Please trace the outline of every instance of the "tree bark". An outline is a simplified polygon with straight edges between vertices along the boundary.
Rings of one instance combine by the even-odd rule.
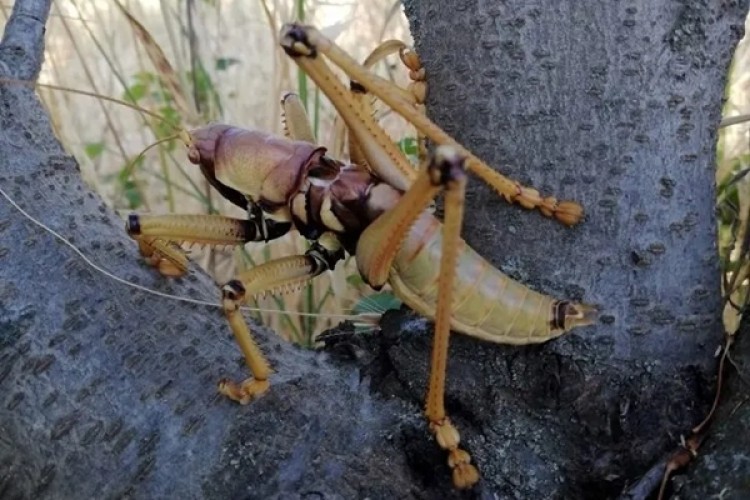
[[[503,204],[475,182],[471,194],[466,236],[501,268],[544,291],[601,304],[602,323],[543,346],[510,349],[455,335],[452,341],[447,404],[484,477],[474,494],[510,497],[601,497],[614,495],[672,446],[677,436],[700,418],[710,397],[714,349],[719,341],[717,264],[713,242],[713,148],[725,72],[748,2],[724,2],[722,8],[676,2],[648,4],[558,2],[555,7],[444,1],[406,3],[431,84],[430,114],[480,155],[534,185],[582,200],[588,210],[587,222],[572,231]],[[12,498],[135,498],[444,497],[452,493],[445,458],[428,436],[421,409],[426,382],[431,326],[403,313],[386,315],[381,336],[338,337],[327,356],[297,349],[260,330],[258,335],[276,370],[269,394],[244,408],[216,396],[215,384],[223,375],[238,379],[246,374],[219,309],[171,301],[128,288],[93,271],[81,258],[2,200],[0,212],[0,495]],[[200,271],[168,282],[142,264],[120,221],[80,180],[76,163],[62,151],[35,96],[27,87],[0,86],[0,185],[22,208],[78,245],[87,256],[127,280],[182,296],[218,299],[218,288]],[[33,80],[39,71],[48,1],[17,1],[0,48],[0,75]]]
[[[600,323],[538,348],[510,349],[457,345],[452,354],[453,386],[474,385],[480,376],[494,380],[489,397],[457,398],[455,405],[474,414],[479,434],[508,436],[500,447],[469,444],[486,476],[490,461],[508,473],[492,487],[508,493],[506,480],[530,464],[549,464],[549,471],[521,475],[515,491],[602,496],[614,493],[674,444],[678,436],[702,419],[712,394],[716,349],[722,338],[718,258],[716,247],[714,158],[725,79],[734,47],[742,33],[748,2],[583,2],[574,0],[557,2],[409,1],[403,1],[429,83],[428,114],[461,142],[504,173],[549,194],[581,201],[587,212],[586,220],[573,230],[506,204],[478,180],[472,183],[467,202],[466,239],[507,274],[555,296],[593,302],[601,307]],[[477,350],[473,372],[465,371],[456,349]],[[503,456],[500,462],[477,449]]]

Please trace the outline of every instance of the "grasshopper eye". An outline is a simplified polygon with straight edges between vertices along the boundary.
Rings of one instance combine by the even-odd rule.
[[[129,214],[126,224],[126,231],[128,235],[132,236],[136,235],[140,235],[141,231],[140,220],[139,216],[136,214]]]
[[[188,146],[188,151],[187,156],[190,162],[194,164],[200,164],[201,158],[201,156],[199,150],[195,146],[191,145],[192,146]]]

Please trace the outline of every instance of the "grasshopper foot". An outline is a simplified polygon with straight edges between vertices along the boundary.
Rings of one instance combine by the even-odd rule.
[[[223,395],[243,405],[247,404],[254,399],[261,397],[270,387],[270,382],[267,380],[258,380],[249,378],[239,384],[228,379],[223,379],[219,382],[218,391]]]
[[[479,471],[470,463],[471,458],[468,452],[459,448],[460,437],[458,432],[448,418],[445,418],[438,422],[430,421],[430,429],[434,434],[438,445],[449,453],[448,460],[448,464],[452,471],[452,475],[454,486],[458,489],[468,489],[478,482],[479,478]]]
[[[154,267],[164,276],[171,277],[180,277],[187,273],[188,265],[188,261],[186,255],[176,243],[157,239],[153,237],[143,236],[141,233],[141,218],[136,214],[131,214],[126,223],[126,230],[129,236],[137,242],[141,255],[143,255],[145,262]]]
[[[139,249],[144,258],[144,261],[151,266],[156,268],[162,276],[176,278],[185,275],[187,271],[187,259],[177,246],[169,247],[163,242],[146,242],[139,239]]]
[[[479,478],[479,473],[476,467],[470,464],[470,456],[465,450],[457,449],[450,451],[448,461],[449,465],[452,469],[452,477],[454,485],[457,489],[468,489],[478,482]]]

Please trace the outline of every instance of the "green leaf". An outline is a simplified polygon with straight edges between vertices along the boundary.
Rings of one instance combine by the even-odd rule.
[[[346,277],[346,281],[349,285],[356,286],[361,286],[365,284],[365,283],[362,277],[357,272]]]
[[[140,191],[132,180],[128,179],[121,185],[123,195],[127,201],[130,209],[135,209],[141,206],[143,202]]]
[[[222,71],[226,70],[233,65],[238,64],[241,62],[239,59],[228,57],[230,58],[217,58],[215,61],[215,69],[218,71]]]
[[[353,314],[372,313],[382,313],[391,309],[399,309],[402,303],[391,291],[385,291],[366,296],[359,300],[353,309]]]
[[[143,98],[146,95],[148,88],[147,84],[143,83],[135,83],[128,88],[123,94],[123,100],[137,104],[139,100]]]
[[[85,153],[89,159],[94,159],[101,155],[105,148],[105,142],[96,142],[94,143],[87,143],[84,148]]]
[[[153,123],[152,128],[157,139],[160,140],[166,137],[174,135],[176,131],[174,127],[179,127],[181,120],[180,113],[172,106],[166,105],[159,108],[158,112],[166,120],[158,120]],[[175,146],[175,141],[169,141],[166,145],[168,151],[174,150]]]
[[[145,84],[146,86],[159,80],[154,73],[147,71],[141,71],[134,74],[133,77],[136,82]]]
[[[417,141],[415,137],[406,137],[397,143],[399,148],[404,154],[412,156],[416,156],[418,153]]]

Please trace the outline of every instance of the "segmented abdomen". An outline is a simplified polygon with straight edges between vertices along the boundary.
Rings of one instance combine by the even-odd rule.
[[[453,298],[452,329],[471,336],[498,343],[513,344],[527,344],[544,342],[565,332],[562,328],[554,328],[559,301],[535,291],[513,280],[495,268],[461,240]],[[395,260],[388,280],[397,296],[414,310],[433,319],[437,300],[437,288],[442,241],[442,225],[432,215],[425,213],[417,221],[404,242]]]

